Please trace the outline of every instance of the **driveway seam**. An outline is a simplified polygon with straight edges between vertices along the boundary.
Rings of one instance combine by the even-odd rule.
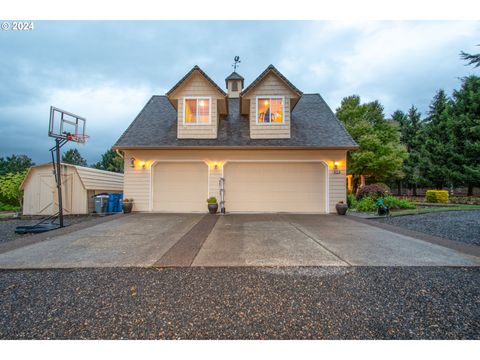
[[[338,255],[329,249],[318,240],[306,232],[298,226],[281,216],[282,219],[293,227],[298,231],[302,233],[328,252],[341,261],[345,263],[349,266],[355,266],[349,262]]]
[[[195,259],[204,243],[213,229],[219,217],[214,215],[205,215],[201,220],[196,223],[193,227],[174,244],[170,248],[163,256],[152,265],[154,267],[190,267]]]

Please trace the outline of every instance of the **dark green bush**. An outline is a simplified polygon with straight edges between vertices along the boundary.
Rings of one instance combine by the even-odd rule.
[[[357,202],[356,198],[355,198],[354,194],[350,193],[348,193],[347,196],[347,202],[348,208],[356,208]]]
[[[372,184],[361,187],[357,192],[356,197],[357,200],[360,200],[365,197],[372,197],[377,199],[381,196],[383,197],[387,195],[388,193],[385,188],[386,184]]]

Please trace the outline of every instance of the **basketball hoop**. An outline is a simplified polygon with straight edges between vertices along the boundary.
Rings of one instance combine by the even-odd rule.
[[[83,144],[88,141],[89,135],[82,134],[84,135],[78,134],[67,134],[67,140],[69,141],[73,141],[78,143]]]

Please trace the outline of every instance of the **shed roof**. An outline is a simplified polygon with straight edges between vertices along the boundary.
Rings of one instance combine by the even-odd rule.
[[[112,172],[96,169],[63,163],[61,165],[75,170],[79,177],[83,185],[86,190],[102,190],[123,191],[123,182],[124,174]],[[33,172],[38,168],[47,167],[47,166],[52,167],[52,163],[45,163],[30,167],[20,187],[22,189]]]

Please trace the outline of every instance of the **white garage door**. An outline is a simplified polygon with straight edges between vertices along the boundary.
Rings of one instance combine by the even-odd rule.
[[[267,163],[269,162],[247,163],[242,162],[238,163],[232,162],[226,164],[224,169],[225,183],[225,201],[226,210],[230,212],[310,212],[317,213],[326,212],[326,178],[325,167],[324,163],[302,162],[293,163],[283,162]]]
[[[153,210],[164,212],[207,212],[207,206],[206,200],[208,196],[208,168],[206,164],[202,162],[192,162],[170,163],[155,163],[153,170]]]

